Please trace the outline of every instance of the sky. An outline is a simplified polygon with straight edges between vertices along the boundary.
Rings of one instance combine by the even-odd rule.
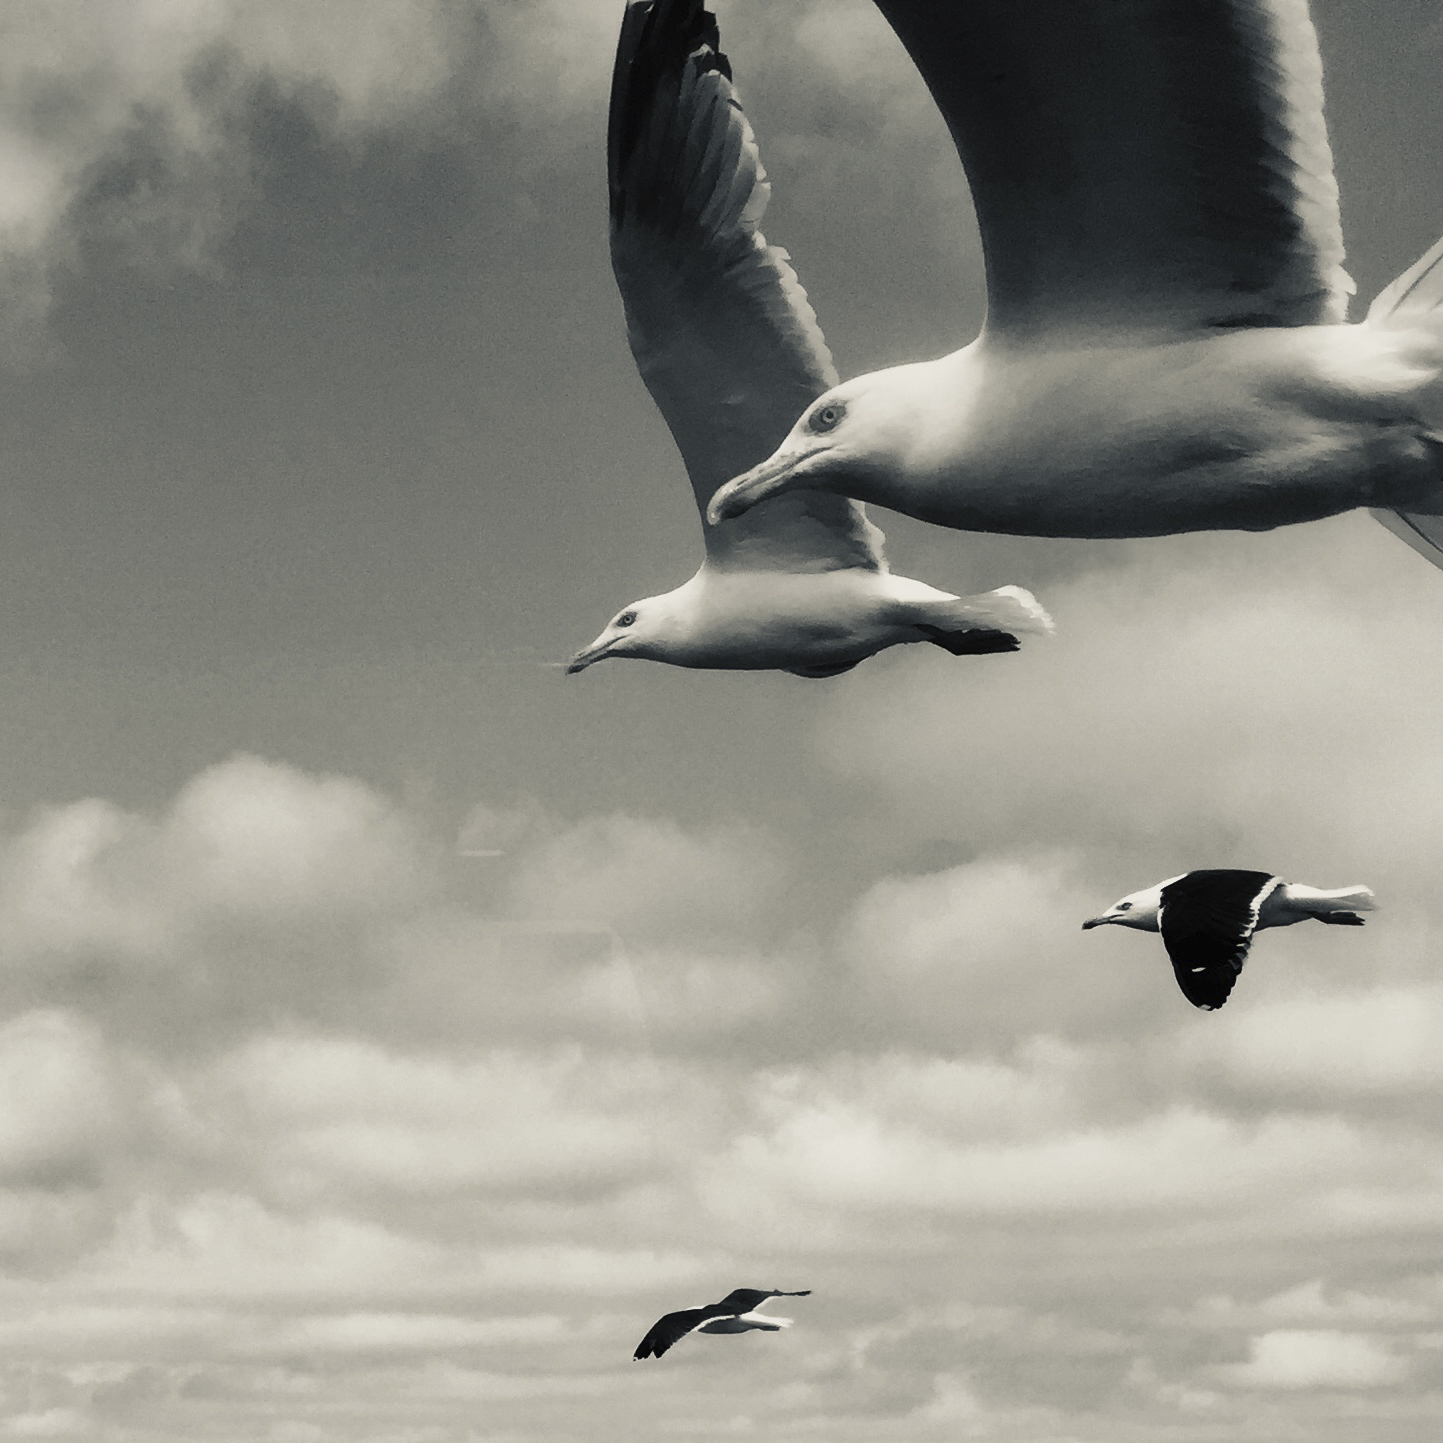
[[[1279,533],[1091,543],[963,536],[880,514],[895,569],[959,592],[1025,584],[1056,616],[1057,636],[995,658],[899,647],[830,682],[614,662],[569,679],[557,666],[631,599],[678,585],[697,563],[699,528],[676,453],[630,362],[606,252],[603,127],[620,0],[8,0],[0,19],[0,1436],[133,1443],[644,1443],[751,1432],[833,1443],[1422,1443],[1443,1422],[1443,901],[1435,881],[1443,839],[1443,576],[1362,513]],[[940,121],[903,52],[865,0],[716,0],[723,38],[775,187],[766,234],[790,249],[844,375],[948,350],[976,333],[984,289],[966,187]],[[1351,268],[1363,303],[1443,232],[1443,28],[1432,0],[1315,0]],[[1263,936],[1226,1010],[1205,1016],[1180,998],[1157,938],[1079,924],[1128,891],[1202,865],[1259,868],[1324,887],[1370,883],[1381,905],[1364,930],[1304,926]],[[742,1286],[800,1289],[789,1333],[686,1340],[658,1364],[630,1358],[654,1318]]]

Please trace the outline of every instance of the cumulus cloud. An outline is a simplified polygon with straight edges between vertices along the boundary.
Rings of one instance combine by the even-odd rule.
[[[1269,867],[1326,885],[1383,876],[1385,902],[1429,906],[1429,859],[1443,843],[1443,807],[1432,721],[1443,707],[1443,680],[1418,660],[1431,655],[1443,612],[1436,574],[1363,515],[1263,538],[1177,538],[1137,545],[1127,566],[1062,584],[1046,597],[1059,623],[1055,642],[965,673],[898,662],[861,674],[826,719],[820,740],[833,765],[903,811],[912,826],[988,852],[998,844],[1084,847],[1093,876],[1114,878],[1098,902],[1195,865]],[[1145,870],[1117,875],[1119,861]]]
[[[1383,986],[1366,991],[1347,986],[1319,995],[1271,999],[1225,1020],[1207,1034],[1193,1032],[1177,1037],[1175,1056],[1187,1065],[1211,1071],[1245,1089],[1278,1097],[1342,1099],[1433,1092],[1443,1075],[1436,1042],[1443,1024],[1443,994],[1436,986]]]
[[[1320,1387],[1376,1396],[1428,1373],[1426,1335],[1443,1327],[1443,1296],[1421,1268],[1394,1282],[1272,1266],[1245,1301],[1217,1296],[1215,1254],[1255,1254],[1262,1239],[1424,1236],[1441,1200],[1427,1109],[1379,1130],[1367,1110],[1377,1094],[1427,1093],[1432,1074],[1423,1043],[1388,1054],[1396,1010],[1428,1010],[1431,984],[1405,980],[1407,948],[1374,963],[1392,981],[1370,989],[1349,973],[1298,997],[1282,986],[1302,964],[1284,948],[1253,1004],[1203,1020],[1183,1011],[1154,938],[1121,965],[1077,925],[1098,903],[1081,846],[993,849],[937,873],[872,877],[824,928],[796,912],[810,862],[759,831],[619,813],[563,820],[530,805],[472,810],[456,843],[396,801],[354,781],[239,756],[200,773],[165,807],[139,813],[93,798],[20,818],[0,844],[0,979],[13,1013],[0,1034],[0,1229],[11,1271],[0,1280],[0,1342],[38,1381],[0,1411],[18,1429],[53,1415],[79,1430],[140,1421],[158,1437],[191,1437],[200,1417],[244,1417],[266,1388],[317,1400],[284,1416],[342,1439],[428,1415],[460,1419],[479,1397],[520,1437],[567,1433],[566,1400],[608,1396],[635,1339],[658,1313],[742,1284],[813,1287],[806,1316],[772,1348],[697,1344],[669,1369],[657,1427],[681,1423],[741,1383],[791,1426],[852,1438],[944,1438],[967,1426],[1018,1440],[1063,1427],[1083,1403],[1113,1423],[1235,1416]],[[1363,1018],[1352,1064],[1324,1080],[1351,1007]],[[1169,1256],[1166,1305],[1146,1298],[1159,1251]],[[1042,1258],[1040,1280],[1014,1295],[1024,1258]],[[1077,1264],[1080,1239],[1107,1267]]]
[[[1234,1385],[1267,1389],[1293,1389],[1324,1388],[1341,1390],[1377,1387],[1401,1381],[1406,1366],[1377,1339],[1365,1334],[1323,1330],[1277,1330],[1252,1339],[1249,1362],[1220,1372]]]
[[[766,835],[740,827],[687,831],[675,823],[617,815],[591,819],[546,840],[533,852],[509,890],[512,911],[530,917],[589,922],[638,934],[638,928],[656,929],[673,938],[695,930],[704,934],[730,931],[753,917],[785,883],[785,866]]]

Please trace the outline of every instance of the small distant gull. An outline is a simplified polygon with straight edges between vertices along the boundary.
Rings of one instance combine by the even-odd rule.
[[[1246,960],[1254,932],[1265,928],[1292,925],[1310,918],[1332,925],[1363,926],[1364,918],[1357,913],[1375,908],[1374,893],[1363,885],[1325,892],[1260,871],[1211,869],[1189,872],[1123,898],[1103,914],[1082,923],[1084,930],[1111,923],[1161,933],[1179,985],[1186,998],[1198,1008],[1215,1011],[1227,1000]]]
[[[1363,323],[1345,324],[1349,293],[1336,184],[1323,114],[1322,65],[1306,0],[876,0],[924,78],[949,127],[970,182],[985,258],[988,310],[981,336],[945,358],[886,369],[839,384],[806,408],[775,452],[716,492],[708,514],[717,522],[800,486],[879,504],[939,525],[986,532],[1075,537],[1135,537],[1214,529],[1263,530],[1365,507],[1437,565],[1443,564],[1443,241],[1377,297]]]
[[[777,1331],[792,1326],[792,1320],[761,1313],[759,1309],[770,1298],[781,1296],[809,1296],[810,1290],[788,1291],[741,1288],[733,1291],[719,1302],[663,1315],[651,1328],[636,1349],[634,1359],[659,1358],[684,1336],[693,1331],[711,1334],[730,1334],[754,1330]]]
[[[611,253],[635,361],[679,448],[701,512],[720,483],[772,452],[800,409],[837,382],[837,375],[817,321],[784,251],[768,244],[758,228],[770,193],[753,135],[736,97],[714,19],[697,0],[634,0],[625,10],[614,75],[608,135]],[[956,655],[1016,650],[1020,634],[1050,630],[1047,615],[1028,592],[1012,586],[965,599],[888,572],[881,535],[858,504],[840,497],[797,489],[738,520],[704,525],[705,559],[698,573],[676,590],[629,604],[568,666],[573,674],[603,659],[632,656],[697,668],[778,669],[809,677],[834,676],[895,643],[931,642]]]

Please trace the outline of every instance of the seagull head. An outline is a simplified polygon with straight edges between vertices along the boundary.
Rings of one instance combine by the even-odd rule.
[[[905,469],[914,443],[921,433],[918,423],[921,397],[929,391],[923,376],[928,363],[893,368],[850,380],[828,391],[810,406],[772,456],[723,485],[711,498],[706,518],[713,526],[740,515],[767,498],[798,488],[827,492],[883,503],[890,475]]]
[[[596,662],[612,658],[638,658],[664,661],[674,659],[672,653],[682,645],[688,633],[687,587],[673,592],[636,601],[617,614],[591,645],[576,653],[565,667],[568,675],[582,671]]]
[[[1163,883],[1131,894],[1121,899],[1105,912],[1082,923],[1084,930],[1107,924],[1114,924],[1149,931],[1158,931],[1158,918],[1161,905],[1161,892]]]

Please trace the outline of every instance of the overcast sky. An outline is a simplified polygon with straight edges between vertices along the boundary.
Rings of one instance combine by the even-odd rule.
[[[0,1436],[127,1443],[635,1443],[747,1431],[835,1442],[1424,1443],[1443,1423],[1443,894],[1443,576],[1361,513],[1280,534],[1081,544],[960,536],[881,515],[897,570],[961,592],[1026,584],[1057,617],[1057,638],[996,658],[897,648],[827,683],[612,662],[570,679],[554,667],[627,601],[683,581],[699,553],[697,521],[675,452],[630,363],[606,252],[603,134],[619,0],[7,0],[0,13],[0,1253]],[[775,185],[767,235],[790,249],[845,375],[960,345],[982,318],[981,265],[964,183],[939,119],[901,49],[865,0],[717,0],[723,36]],[[1443,232],[1443,30],[1434,0],[1316,0],[1352,271],[1363,302]],[[1120,895],[1190,867],[1236,865],[1380,895],[1368,927],[1267,933],[1226,1010],[1204,1016],[1179,997],[1157,938],[1078,926]],[[810,1288],[787,1335],[689,1339],[658,1364],[629,1357],[656,1315],[745,1286]]]

